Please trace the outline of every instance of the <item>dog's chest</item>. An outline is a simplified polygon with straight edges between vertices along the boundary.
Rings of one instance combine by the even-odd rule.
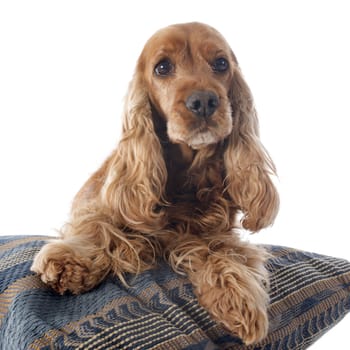
[[[170,205],[166,207],[169,227],[178,231],[182,231],[200,234],[204,232],[208,233],[219,229],[223,229],[227,230],[232,228],[233,212],[231,202],[224,190],[224,173],[219,163],[214,165],[208,166],[192,171],[185,168],[169,171],[167,187],[167,199]]]

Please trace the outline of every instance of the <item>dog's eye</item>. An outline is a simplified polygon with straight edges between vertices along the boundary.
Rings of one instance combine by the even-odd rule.
[[[165,76],[169,75],[173,72],[174,68],[174,65],[168,59],[164,59],[157,63],[157,64],[154,69],[155,74],[159,76]]]
[[[215,59],[212,65],[212,68],[214,72],[222,73],[228,70],[229,66],[229,64],[226,58],[220,57],[216,59]]]

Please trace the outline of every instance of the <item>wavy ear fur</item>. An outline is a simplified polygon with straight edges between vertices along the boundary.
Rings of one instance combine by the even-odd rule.
[[[156,209],[162,201],[167,177],[167,173],[160,143],[154,129],[151,107],[146,90],[137,72],[130,85],[125,104],[122,139],[112,158],[105,184],[102,191],[102,202],[113,210],[118,222],[127,224],[131,229],[134,225],[140,231],[152,231],[159,228],[163,213]]]
[[[159,209],[159,204],[161,204],[167,177],[166,167],[162,155],[162,149],[153,125],[151,108],[146,91],[137,71],[130,84],[125,103],[123,121],[122,137],[117,148],[100,168],[87,182],[76,198],[73,207],[81,207],[81,200],[87,201],[91,204],[97,200],[97,205],[103,208],[113,217],[113,221],[122,227],[126,226],[130,229],[134,228],[142,232],[151,232],[161,227],[163,213]]]
[[[271,159],[259,139],[258,121],[250,90],[243,78],[238,67],[234,73],[230,95],[233,113],[233,130],[228,138],[228,145],[224,155],[225,166],[227,174],[226,178],[227,184],[227,189],[231,197],[240,208],[243,214],[242,223],[244,228],[248,229],[254,232],[272,224],[277,213],[279,205],[279,198],[276,190],[269,176],[275,174],[275,167]]]

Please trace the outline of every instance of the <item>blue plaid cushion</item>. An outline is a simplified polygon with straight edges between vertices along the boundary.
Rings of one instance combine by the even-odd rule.
[[[34,256],[48,237],[16,236],[18,237],[0,237],[0,349],[12,350],[31,349],[192,349],[305,349],[324,333],[343,318],[350,308],[350,262],[340,259],[278,246],[266,246],[272,256],[267,265],[271,275],[270,305],[269,309],[270,329],[268,336],[261,343],[248,347],[244,346],[239,339],[229,334],[211,319],[206,311],[199,306],[193,293],[191,284],[185,278],[174,273],[165,263],[156,270],[147,271],[137,277],[127,276],[130,287],[125,287],[113,276],[108,277],[102,284],[90,292],[77,296],[68,295],[60,296],[49,289],[29,270]]]

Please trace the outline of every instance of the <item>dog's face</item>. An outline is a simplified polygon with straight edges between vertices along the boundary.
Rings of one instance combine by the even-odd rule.
[[[229,92],[234,70],[237,65],[231,50],[227,43],[219,33],[211,27],[197,23],[190,23],[171,26],[159,31],[147,42],[139,60],[138,68],[141,72],[148,91],[150,101],[161,117],[166,121],[168,137],[174,143],[185,143],[195,150],[220,141],[230,134],[232,127],[232,113]]]

